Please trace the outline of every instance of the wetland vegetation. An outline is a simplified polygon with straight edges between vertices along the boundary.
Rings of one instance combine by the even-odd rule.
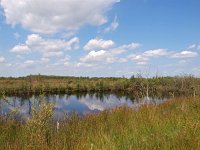
[[[152,96],[150,97],[158,96],[167,95],[175,97],[176,96],[195,96],[200,94],[200,78],[196,78],[191,75],[184,75],[172,77],[158,77],[146,78],[141,75],[142,74],[138,74],[129,78],[98,78],[92,77],[94,78],[84,77],[72,77],[52,76],[36,75],[32,75],[25,77],[11,78],[13,77],[7,78],[0,78],[0,93],[5,92],[6,94],[17,95],[37,94],[42,92],[49,93],[91,93],[104,92],[121,93],[132,94],[136,97]]]
[[[13,78],[0,78],[1,102],[1,110],[5,103],[8,105],[9,111],[7,115],[1,115],[0,120],[0,149],[32,149],[37,150],[44,149],[72,149],[76,150],[83,149],[113,149],[172,149],[200,149],[200,79],[189,75],[172,77],[159,77],[145,78],[140,75],[133,76],[129,79],[125,78],[100,78],[78,77],[63,77],[36,75],[32,76]],[[64,107],[67,102],[67,106],[72,102],[73,107],[79,100],[81,104],[80,109],[83,110],[83,104],[91,107],[95,113],[86,113],[84,117],[75,112],[63,117],[64,119],[57,120],[53,119],[55,114],[55,109],[62,106],[67,110],[71,107]],[[24,122],[15,118],[15,110],[10,108],[14,106],[19,109],[18,105],[22,106],[27,103],[28,105],[30,114]],[[112,104],[115,100],[116,106],[103,109],[104,107]],[[143,99],[147,98],[148,102],[137,102],[138,98]],[[153,100],[157,99],[158,103],[150,103],[151,98]],[[64,99],[64,103],[57,104],[58,100]],[[96,105],[100,106],[100,111],[95,111]],[[48,94],[52,94],[54,98],[48,99]],[[16,99],[17,95],[25,99],[25,100]],[[158,102],[162,99],[167,98],[162,104]],[[133,104],[140,107],[129,107]],[[31,96],[33,100],[30,100]]]
[[[0,117],[0,149],[14,149],[18,150],[25,149],[72,149],[77,150],[81,149],[85,150],[92,149],[104,149],[108,150],[119,149],[123,150],[126,149],[180,149],[184,150],[193,149],[200,149],[200,100],[199,96],[194,98],[178,98],[159,105],[144,105],[137,110],[126,107],[122,107],[104,111],[97,114],[90,114],[82,118],[74,114],[74,115],[64,121],[57,123],[52,122],[51,118],[52,114],[52,104],[40,104],[40,111],[34,111],[31,118],[27,122],[26,124],[22,124],[12,119]]]

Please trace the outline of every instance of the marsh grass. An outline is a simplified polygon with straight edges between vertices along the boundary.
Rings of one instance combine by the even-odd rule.
[[[109,78],[105,78],[73,77],[52,76],[36,75],[31,75],[26,77],[22,77],[14,78],[10,77],[6,78],[0,77],[0,92],[5,90],[6,94],[15,95],[24,95],[37,94],[42,91],[53,94],[66,93],[77,92],[75,93],[85,92],[89,93],[90,92],[111,92],[116,93],[123,92],[127,94],[131,94],[137,97],[143,97],[148,96],[152,97],[159,96],[170,96],[174,97],[179,96],[200,96],[200,78],[197,78],[191,75],[184,75],[172,77],[158,77],[146,78],[139,74],[130,78],[131,79],[125,78],[115,78],[111,77]]]
[[[61,150],[59,149],[80,150],[98,149],[107,150],[113,150],[117,149],[121,150],[130,149],[174,149],[183,150],[200,149],[200,100],[199,96],[194,98],[183,98],[175,99],[157,106],[153,105],[144,105],[138,110],[134,110],[130,108],[124,107],[109,110],[96,114],[87,115],[86,117],[82,118],[76,115],[74,115],[62,122],[59,122],[59,130],[56,130],[56,123],[53,123],[51,119],[52,115],[52,104],[41,103],[39,111],[35,111],[33,116],[28,120],[26,124],[21,124],[18,122],[4,118],[0,118],[0,149],[25,149],[32,149],[37,150],[44,149]]]

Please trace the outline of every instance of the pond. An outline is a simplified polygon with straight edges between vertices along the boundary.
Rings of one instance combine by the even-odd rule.
[[[78,115],[83,116],[90,113],[94,113],[117,107],[123,106],[127,106],[136,109],[140,107],[141,105],[146,104],[159,104],[164,102],[168,100],[168,98],[151,98],[143,97],[145,98],[136,99],[126,96],[120,96],[113,94],[102,94],[95,93],[91,94],[76,94],[72,95],[64,94],[60,94],[47,95],[43,96],[43,99],[54,104],[54,119],[57,120],[62,120],[64,117],[73,113],[77,113]],[[41,100],[41,96],[22,97],[12,96],[8,96],[6,97],[8,102],[4,102],[3,100],[0,100],[1,105],[0,110],[1,115],[8,115],[9,112],[14,112],[12,111],[17,110],[17,114],[15,114],[17,118],[24,119],[25,119],[29,116],[30,116],[33,105],[38,105],[39,101],[40,98]]]

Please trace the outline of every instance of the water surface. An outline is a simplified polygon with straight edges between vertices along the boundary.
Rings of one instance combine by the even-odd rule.
[[[73,95],[69,95],[65,94],[61,95],[47,95],[42,98],[49,102],[50,102],[54,104],[54,119],[59,120],[63,119],[64,116],[69,115],[72,113],[76,113],[79,115],[83,116],[89,113],[94,113],[106,110],[107,109],[123,106],[127,106],[136,109],[142,105],[145,104],[159,104],[163,102],[169,100],[166,98],[150,98],[144,97],[146,98],[135,99],[125,96],[118,96],[114,94],[99,94],[95,94]],[[2,100],[0,100],[1,105],[0,109],[1,111],[1,115],[6,115],[10,112],[15,112],[17,109],[17,114],[16,114],[18,117],[23,119],[28,117],[31,113],[31,109],[34,105],[38,105],[41,98],[41,96],[22,97],[10,96],[8,98],[7,96],[8,103],[7,103]]]

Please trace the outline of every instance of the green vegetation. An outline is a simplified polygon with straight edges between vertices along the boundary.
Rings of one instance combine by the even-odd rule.
[[[140,75],[133,76],[129,79],[125,78],[112,78],[64,77],[36,75],[16,78],[0,78],[0,91],[4,96],[0,98],[5,102],[7,102],[5,95],[13,95],[17,94],[21,95],[25,95],[45,93],[80,93],[80,95],[86,93],[98,93],[101,98],[101,93],[122,93],[136,97],[142,97],[146,96],[157,97],[168,96],[174,99],[161,105],[144,105],[137,110],[126,107],[122,107],[104,111],[100,113],[88,115],[84,117],[80,117],[75,114],[58,123],[52,120],[53,110],[53,105],[41,99],[37,106],[31,108],[32,116],[25,122],[18,122],[13,116],[14,111],[5,117],[0,116],[0,149],[10,149],[22,150],[31,149],[38,150],[42,149],[46,150],[53,149],[71,149],[75,150],[101,149],[111,150],[116,149],[179,149],[200,149],[200,78],[195,78],[191,76],[161,77],[145,78]],[[191,96],[188,98],[174,98],[177,96]]]
[[[165,95],[163,96],[169,96],[173,97],[178,96],[193,96],[200,95],[200,78],[195,78],[191,75],[187,75],[172,77],[161,77],[145,78],[140,75],[133,76],[129,79],[125,78],[100,78],[78,77],[63,77],[51,76],[33,75],[31,76],[15,78],[9,77],[11,78],[0,78],[0,92],[4,91],[8,94],[32,94],[39,93],[44,90],[47,93],[62,93],[85,92],[114,92],[116,93],[123,92],[127,94],[132,94],[136,97],[150,96],[152,97]]]
[[[134,110],[129,108],[123,107],[111,110],[109,110],[96,114],[92,114],[82,118],[75,115],[58,124],[51,122],[52,109],[52,105],[50,104],[41,103],[39,111],[34,111],[32,118],[29,119],[25,125],[8,118],[0,118],[0,149],[13,149],[18,150],[32,149],[37,150],[46,149],[50,149],[54,150],[59,149],[70,149],[77,150],[81,149],[85,150],[92,149],[104,149],[108,150],[121,149],[121,150],[128,149],[179,149],[183,150],[188,149],[200,149],[200,98],[198,97],[192,98],[183,98],[175,99],[157,106],[153,105],[144,105],[138,110]]]

